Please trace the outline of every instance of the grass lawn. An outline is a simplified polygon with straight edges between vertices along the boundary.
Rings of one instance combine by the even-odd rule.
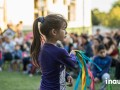
[[[32,76],[34,77],[30,77],[27,75],[25,75],[20,72],[21,73],[17,72],[12,72],[2,71],[4,72],[0,72],[0,90],[38,90],[40,83],[40,76],[38,75]],[[120,85],[112,85],[112,90],[120,90]],[[72,88],[67,87],[67,90],[73,90],[73,86]],[[98,84],[95,85],[96,87],[97,88],[100,86]],[[81,89],[79,86],[80,89],[78,90],[82,90]],[[97,90],[99,89],[95,89]]]

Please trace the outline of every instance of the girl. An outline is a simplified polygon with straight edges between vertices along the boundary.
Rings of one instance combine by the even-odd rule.
[[[50,15],[49,15],[44,18],[45,17],[38,18],[34,21],[33,28],[33,34],[34,38],[31,47],[31,56],[33,60],[35,65],[41,67],[42,74],[42,78],[40,88],[40,90],[64,90],[66,89],[65,84],[65,78],[68,82],[71,87],[73,83],[73,80],[71,76],[65,72],[65,66],[76,69],[76,66],[74,62],[73,63],[73,58],[69,56],[69,55],[66,50],[65,50],[61,48],[56,46],[56,43],[58,40],[63,41],[67,33],[66,32],[67,23],[65,19],[60,15],[56,14],[52,14]],[[46,41],[43,46],[43,35],[45,36],[46,40]],[[38,28],[38,23],[40,23],[40,25]]]
[[[107,54],[111,56],[112,60],[111,67],[115,67],[115,77],[116,79],[120,79],[120,71],[119,67],[120,69],[119,55],[119,51],[116,44],[115,40],[114,40],[110,37],[105,37],[103,41],[107,50]]]
[[[114,41],[111,37],[105,37],[103,41],[104,44],[107,50],[107,54],[111,56],[112,58],[112,66],[115,66],[116,61],[118,60],[118,56],[119,52],[116,44]]]

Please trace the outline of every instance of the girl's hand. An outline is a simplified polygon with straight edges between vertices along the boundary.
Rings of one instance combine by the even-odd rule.
[[[72,87],[73,85],[73,78],[70,76],[67,77],[68,85],[66,86]]]
[[[72,54],[76,55],[76,52],[73,50],[69,53]]]

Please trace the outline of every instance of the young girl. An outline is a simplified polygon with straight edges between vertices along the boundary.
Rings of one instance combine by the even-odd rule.
[[[33,28],[33,34],[34,38],[31,47],[31,56],[34,62],[34,64],[38,66],[38,64],[41,68],[42,73],[42,77],[41,81],[40,90],[64,90],[66,89],[65,82],[67,81],[71,87],[73,84],[73,80],[71,76],[65,72],[65,66],[75,69],[76,69],[76,66],[74,62],[73,63],[73,58],[69,56],[69,55],[66,50],[65,50],[61,48],[56,46],[56,43],[58,40],[63,41],[66,35],[66,31],[67,23],[65,19],[60,15],[56,14],[52,14],[45,17],[46,18],[40,17],[42,18],[38,18],[34,21]],[[46,41],[43,46],[42,44],[43,39],[43,35],[45,36],[46,40]],[[40,23],[40,26],[38,26],[38,23]]]

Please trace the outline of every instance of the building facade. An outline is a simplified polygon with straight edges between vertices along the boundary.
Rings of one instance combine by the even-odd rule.
[[[28,29],[32,28],[32,26],[34,19],[40,16],[45,16],[52,13],[56,13],[61,14],[67,19],[68,23],[68,28],[79,28],[83,27],[84,30],[84,27],[91,27],[91,0],[5,0],[6,2],[6,6],[5,4],[6,9],[2,10],[6,12],[6,21],[3,18],[2,22],[6,22],[12,21],[14,23],[16,23],[22,20],[24,24],[24,29]],[[4,13],[2,13],[3,16],[2,16],[0,20],[4,17]],[[1,11],[0,10],[0,14],[1,16]],[[3,1],[4,3],[4,0],[0,0]],[[1,1],[0,4],[1,6]]]

